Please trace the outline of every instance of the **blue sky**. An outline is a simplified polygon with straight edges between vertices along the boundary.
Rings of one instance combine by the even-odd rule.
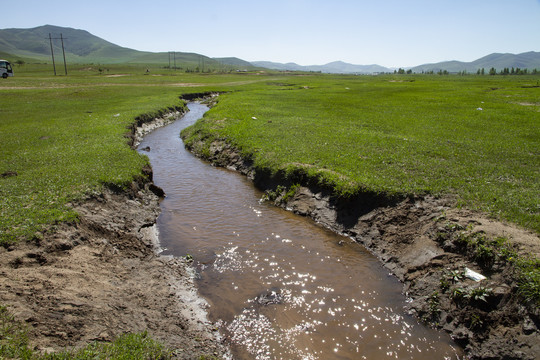
[[[355,0],[278,0],[268,1],[224,0],[186,1],[182,0],[124,1],[25,0],[8,2],[0,22],[0,28],[29,28],[47,24],[83,29],[118,45],[144,51],[173,51],[194,52],[213,57],[238,57],[248,61],[263,60],[298,63],[302,65],[322,64],[339,60],[356,64],[377,64],[390,67],[404,67],[449,60],[471,61],[494,52],[515,53],[540,50],[540,0]]]

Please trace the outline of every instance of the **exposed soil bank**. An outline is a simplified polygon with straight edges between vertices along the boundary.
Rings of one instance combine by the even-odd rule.
[[[198,295],[193,282],[192,270],[186,260],[159,256],[155,223],[159,210],[159,198],[154,193],[158,191],[151,181],[151,169],[146,168],[146,178],[133,183],[130,189],[121,191],[105,190],[73,206],[80,216],[79,222],[54,226],[42,233],[37,233],[32,240],[0,249],[0,303],[7,305],[16,318],[28,325],[30,345],[41,351],[52,351],[67,347],[81,347],[93,341],[110,341],[123,333],[145,331],[174,351],[178,359],[198,359],[202,356],[223,356],[226,350],[221,347],[215,327],[206,319],[205,303]],[[163,123],[179,115],[183,108],[177,108],[171,116],[161,113],[159,123]],[[135,142],[135,126],[129,136]],[[137,125],[153,120],[149,118]]]
[[[462,246],[461,241],[464,237],[494,239],[501,236],[509,238],[517,253],[540,255],[540,241],[536,235],[521,229],[491,220],[479,214],[453,208],[453,200],[428,197],[397,199],[389,199],[376,194],[364,194],[353,199],[341,199],[333,197],[330,191],[310,185],[310,179],[304,179],[304,186],[297,187],[294,192],[288,191],[293,183],[278,174],[272,175],[254,170],[249,160],[243,159],[236,150],[224,142],[213,142],[210,146],[210,156],[205,157],[215,165],[234,169],[248,176],[263,190],[269,190],[270,198],[278,205],[302,215],[307,216],[335,231],[350,236],[373,252],[404,284],[403,290],[411,300],[408,308],[421,319],[450,333],[456,342],[464,348],[471,359],[536,359],[540,357],[540,312],[536,304],[524,302],[516,293],[516,275],[511,264],[497,259],[480,259]],[[477,282],[462,275],[466,267],[487,276],[486,280]],[[208,146],[201,143],[194,143],[189,150],[202,157],[202,148],[208,156]]]

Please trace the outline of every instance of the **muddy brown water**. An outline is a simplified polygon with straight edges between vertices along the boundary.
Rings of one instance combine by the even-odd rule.
[[[180,130],[200,119],[209,108],[197,103],[189,103],[190,112],[172,124],[154,131],[145,137],[139,148],[150,147],[149,156],[154,172],[154,182],[168,194],[161,204],[162,212],[158,220],[161,244],[165,254],[179,256],[192,255],[197,270],[199,292],[208,300],[210,319],[218,323],[221,331],[231,343],[234,356],[239,359],[455,359],[464,355],[447,334],[426,327],[404,311],[408,299],[401,293],[401,284],[364,248],[348,239],[323,228],[309,220],[260,201],[262,194],[245,177],[227,169],[213,167],[186,151],[179,136]]]

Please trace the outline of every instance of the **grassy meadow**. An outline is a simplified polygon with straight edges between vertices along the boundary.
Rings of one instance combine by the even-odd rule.
[[[480,210],[540,232],[539,201],[540,89],[537,76],[458,76],[412,75],[356,76],[309,74],[187,74],[173,70],[141,67],[132,65],[103,67],[93,65],[70,67],[67,76],[52,76],[49,65],[24,65],[15,69],[16,76],[0,82],[0,174],[18,174],[0,178],[0,242],[5,243],[28,237],[43,226],[77,217],[65,204],[107,184],[124,186],[139,174],[148,159],[131,150],[124,135],[137,116],[180,104],[179,95],[192,92],[222,91],[218,104],[198,124],[187,131],[188,141],[201,137],[227,139],[253,158],[257,167],[294,174],[305,174],[335,189],[336,193],[346,196],[365,190],[394,195],[423,194],[456,194],[460,205]]]
[[[459,205],[481,210],[540,233],[539,198],[540,89],[538,76],[473,76],[403,75],[360,76],[310,74],[245,73],[221,74],[191,74],[160,68],[148,68],[134,65],[74,66],[68,68],[69,76],[53,76],[49,65],[24,65],[15,67],[16,76],[0,82],[0,174],[4,174],[0,180],[0,243],[29,237],[43,226],[77,217],[65,204],[107,184],[125,186],[139,173],[148,160],[130,149],[124,136],[136,117],[180,104],[179,96],[186,92],[222,91],[218,104],[196,125],[186,132],[189,141],[200,137],[226,139],[254,159],[256,166],[273,172],[283,171],[292,176],[302,174],[334,188],[338,195],[348,196],[364,190],[393,195],[426,194],[455,194]]]
[[[201,138],[225,138],[254,159],[255,166],[274,172],[281,171],[292,178],[308,177],[334,189],[338,195],[347,196],[364,191],[401,196],[415,194],[456,195],[460,206],[478,209],[498,218],[506,219],[540,233],[540,173],[540,89],[537,77],[407,75],[361,76],[308,75],[267,82],[263,88],[221,95],[217,106],[206,115],[204,120],[183,133],[189,143]]]
[[[309,176],[342,196],[350,196],[362,191],[378,192],[390,196],[417,194],[455,195],[459,205],[483,211],[493,216],[513,222],[539,233],[540,229],[540,125],[540,78],[531,76],[473,76],[401,75],[362,76],[271,73],[191,74],[170,70],[132,65],[89,66],[69,66],[67,76],[53,76],[50,65],[15,65],[15,77],[0,81],[0,245],[5,245],[30,238],[45,227],[78,217],[67,204],[100,189],[103,185],[127,186],[149,160],[128,147],[125,133],[138,116],[183,104],[179,98],[184,93],[218,91],[222,93],[216,106],[183,134],[187,141],[225,139],[252,158],[257,168],[273,172],[281,171],[293,178]],[[0,357],[41,358],[29,349],[25,334],[4,307],[0,307]],[[91,345],[77,354],[60,353],[49,358],[100,358],[96,354],[107,354],[119,347],[142,348],[163,356],[162,346],[149,342],[143,333],[120,339],[110,348]],[[63,74],[63,68],[57,68],[58,74]]]
[[[0,206],[2,213],[0,220],[0,243],[7,243],[30,237],[44,226],[67,220],[75,219],[77,215],[65,205],[105,185],[125,186],[141,173],[141,168],[148,162],[147,158],[131,150],[124,135],[128,132],[127,128],[139,115],[157,113],[160,109],[181,105],[180,94],[187,92],[223,90],[219,83],[225,83],[228,90],[258,79],[247,79],[241,76],[185,76],[170,70],[151,69],[150,75],[146,75],[146,68],[131,66],[118,66],[100,70],[95,65],[68,69],[68,76],[52,76],[51,68],[39,65],[15,67],[15,76],[0,82],[0,175]]]

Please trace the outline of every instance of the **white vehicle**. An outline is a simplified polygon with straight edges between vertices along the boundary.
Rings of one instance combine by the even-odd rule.
[[[0,76],[5,79],[6,78],[9,76],[13,76],[13,70],[11,64],[6,60],[0,60]]]

